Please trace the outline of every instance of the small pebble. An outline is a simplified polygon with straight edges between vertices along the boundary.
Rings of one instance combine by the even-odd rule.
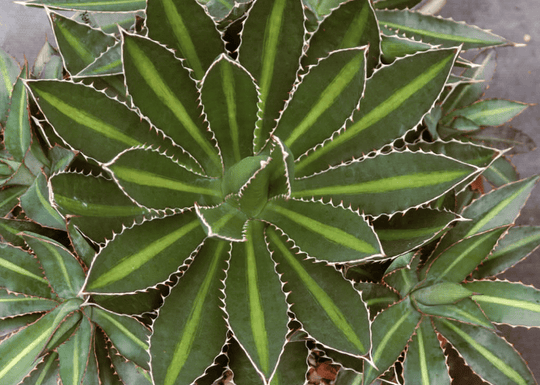
[[[525,34],[523,38],[524,41],[526,42],[530,42],[531,40],[531,36],[529,34]]]

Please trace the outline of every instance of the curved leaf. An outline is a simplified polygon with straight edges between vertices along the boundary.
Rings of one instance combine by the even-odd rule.
[[[12,317],[29,313],[47,311],[52,309],[59,304],[55,301],[48,298],[35,297],[31,296],[26,296],[10,292],[4,290],[0,290],[0,319],[8,317]]]
[[[84,316],[77,330],[70,339],[58,347],[57,349],[61,363],[60,368],[60,376],[63,385],[80,385],[84,377],[91,348],[92,336],[95,326]]]
[[[244,213],[226,202],[214,207],[203,207],[195,206],[196,211],[199,218],[204,227],[205,231],[209,237],[218,237],[225,240],[236,241],[245,241],[244,227],[248,218]]]
[[[470,324],[478,325],[487,329],[495,330],[495,328],[488,318],[476,303],[471,298],[466,298],[454,304],[438,305],[423,305],[419,302],[415,302],[415,306],[424,314],[442,317],[446,319],[450,319]]]
[[[10,186],[12,187],[7,187],[0,190],[0,216],[4,217],[17,205],[19,196],[23,194],[27,190],[28,186]]]
[[[30,374],[25,379],[20,385],[57,385],[58,378],[59,374],[59,369],[58,352],[52,352],[46,355],[43,359]]]
[[[481,100],[469,106],[455,110],[445,116],[445,121],[457,117],[464,117],[470,120],[479,126],[499,126],[509,121],[526,109],[530,104],[499,99],[489,99],[487,100]]]
[[[75,77],[85,77],[103,75],[114,75],[121,74],[123,70],[122,68],[121,49],[121,42],[117,42],[112,46],[110,47],[91,63],[76,75]]]
[[[383,34],[381,38],[382,61],[385,63],[392,63],[396,58],[414,54],[423,51],[427,51],[433,47],[429,44],[397,36],[387,36]]]
[[[5,122],[8,111],[9,105],[14,83],[15,83],[20,72],[19,66],[16,60],[8,54],[2,49],[0,49],[0,124],[3,126]]]
[[[54,209],[49,201],[49,187],[47,184],[47,178],[43,173],[39,173],[34,182],[20,198],[20,204],[24,211],[27,217],[44,226],[50,227],[61,230],[65,230],[66,226],[65,222],[61,215]]]
[[[29,115],[28,92],[24,84],[24,79],[27,79],[27,66],[25,65],[22,70],[20,75],[13,88],[11,96],[11,101],[7,120],[3,132],[5,149],[12,155],[14,160],[22,162],[26,154],[30,147],[32,134],[31,131]]]

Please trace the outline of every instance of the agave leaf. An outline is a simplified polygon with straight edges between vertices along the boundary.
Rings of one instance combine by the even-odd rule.
[[[253,143],[253,132],[257,118],[257,109],[258,93],[252,77],[245,69],[223,53],[212,65],[204,77],[201,92],[201,100],[213,131],[219,144],[225,170],[247,157],[253,155],[252,149]]]
[[[458,283],[448,282],[443,282],[423,287],[414,291],[411,295],[414,300],[420,304],[427,306],[446,305],[455,303],[471,296],[473,293]]]
[[[387,256],[396,256],[407,252],[421,245],[426,243],[455,221],[459,219],[454,213],[424,208],[419,209],[406,211],[405,213],[395,215],[391,217],[387,216],[380,216],[373,222],[373,226]]]
[[[61,323],[56,329],[54,333],[48,342],[44,350],[54,350],[69,339],[74,333],[77,329],[83,317],[82,312],[76,311],[69,314]],[[79,301],[78,304],[82,303],[82,299],[72,299],[72,301]]]
[[[380,38],[374,12],[369,1],[363,0],[361,1],[348,1],[341,4],[337,9],[333,9],[331,15],[328,15],[320,24],[309,41],[309,48],[302,60],[302,66],[305,68],[310,65],[316,64],[318,59],[326,57],[333,51],[356,47],[370,45],[366,57],[367,74],[371,74],[373,68],[379,64],[380,44]]]
[[[349,354],[357,356],[367,355],[370,347],[369,321],[367,308],[360,295],[342,275],[331,267],[321,263],[314,263],[310,260],[301,259],[291,244],[272,227],[267,227],[266,234],[273,260],[278,264],[276,269],[285,285],[285,290],[290,291],[287,300],[291,304],[291,309],[309,334],[322,343]]]
[[[511,127],[503,126],[504,127],[490,128],[485,128],[479,131],[467,134],[466,137],[476,142],[479,142],[485,145],[503,150],[506,150],[506,155],[512,155],[526,153],[535,149],[536,145],[530,136],[521,131]]]
[[[82,289],[85,279],[85,274],[80,264],[68,250],[57,242],[49,238],[34,233],[26,232],[23,235],[25,240],[37,256],[43,267],[48,281],[55,292],[59,297],[65,299],[77,297]]]
[[[354,284],[354,287],[358,290],[362,292],[362,297],[369,309],[371,319],[382,310],[399,301],[400,295],[387,286],[381,284],[369,282],[359,282]]]
[[[20,3],[29,6],[46,6],[52,9],[71,10],[83,10],[105,12],[126,12],[139,10],[143,10],[146,4],[144,0],[107,0],[103,1],[87,0],[27,0]]]
[[[134,29],[137,17],[144,18],[144,13],[141,11],[135,11],[131,12],[78,12],[75,17],[79,17],[88,24],[93,27],[98,28],[104,32],[110,34],[117,34],[120,32],[119,27],[127,30]]]
[[[20,293],[46,298],[54,298],[47,280],[43,277],[43,273],[37,260],[27,252],[19,248],[6,244],[2,244],[2,252],[0,258],[0,271],[2,279],[0,283],[1,287],[10,291]]]
[[[109,354],[107,337],[100,328],[96,328],[94,335],[94,342],[91,349],[87,371],[85,375],[83,385],[105,384],[108,385],[124,385],[116,373],[111,361]]]
[[[17,185],[31,186],[33,182],[34,184],[35,177],[27,167],[22,163],[10,160],[4,158],[1,162],[3,165],[4,173],[7,174],[4,178],[0,178],[0,186]]]
[[[495,330],[495,329],[490,320],[473,300],[469,298],[466,298],[453,304],[431,305],[425,305],[415,301],[415,305],[420,312],[424,314],[456,320],[464,323],[477,325],[485,328]]]
[[[470,26],[464,23],[455,22],[454,20],[437,17],[407,10],[392,11],[390,10],[377,10],[376,15],[383,33],[390,34],[400,33],[408,37],[444,47],[453,47],[463,44],[463,49],[481,48],[495,46],[509,43],[506,39],[474,26]]]
[[[419,257],[414,257],[404,266],[398,267],[393,265],[401,258],[406,257],[413,253],[410,253],[396,259],[388,268],[383,279],[384,283],[395,289],[403,297],[407,296],[411,290],[418,284],[418,276],[416,270],[419,263]]]
[[[366,47],[336,51],[318,62],[303,78],[284,111],[280,119],[278,126],[274,132],[292,152],[297,157],[324,140],[341,127],[343,123],[357,106],[364,90]]]
[[[85,77],[103,75],[116,75],[122,73],[121,44],[119,41],[106,49],[102,54],[86,67],[75,75],[75,77]]]
[[[385,63],[392,63],[396,58],[402,57],[431,49],[432,45],[418,41],[405,38],[393,35],[394,36],[389,36],[382,34],[381,39],[382,61]]]
[[[299,198],[312,197],[341,202],[346,206],[351,205],[354,210],[358,208],[366,214],[376,215],[385,213],[389,214],[428,202],[449,190],[477,171],[473,167],[444,156],[424,153],[416,153],[405,151],[379,155],[373,158],[366,158],[328,169],[322,173],[294,181],[292,197]]]
[[[452,282],[459,283],[465,279],[474,269],[478,265],[490,254],[498,240],[508,227],[504,226],[468,237],[454,244],[439,255],[427,268],[427,282],[433,283],[442,282]]]
[[[122,54],[127,87],[129,92],[140,111],[151,120],[154,125],[163,131],[192,155],[198,162],[184,153],[179,161],[195,171],[201,170],[196,164],[201,165],[208,175],[219,177],[222,173],[222,165],[218,150],[211,140],[198,100],[198,92],[196,84],[182,64],[171,51],[151,40],[138,36],[123,33]],[[173,0],[163,0],[168,3]],[[160,1],[151,3],[157,5]]]
[[[28,186],[14,186],[10,187],[7,187],[0,190],[0,216],[4,217],[17,205],[19,196],[23,194],[27,190]]]
[[[123,230],[122,224],[130,224],[136,221],[140,222],[142,218],[148,215],[148,210],[138,206],[130,200],[114,182],[105,178],[73,173],[61,173],[51,178],[51,185],[54,192],[53,198],[55,205],[61,214],[70,219],[70,223],[78,228],[86,235],[95,241],[102,242],[106,239],[111,239],[114,232],[119,233]]]
[[[195,207],[197,214],[208,236],[221,238],[225,240],[236,241],[245,241],[244,227],[248,218],[244,213],[227,202],[226,202],[214,207],[199,207],[197,204]]]
[[[222,197],[220,180],[208,178],[192,172],[164,154],[150,148],[145,149],[134,149],[123,152],[107,167],[112,173],[115,180],[128,195],[140,205],[150,208],[159,209],[176,208],[181,209],[189,207],[193,207],[193,203],[196,202],[201,205],[212,205],[220,202]]]
[[[55,301],[48,298],[44,298],[31,296],[26,296],[4,290],[0,290],[0,318],[12,317],[29,313],[40,312],[51,310],[59,304]]]
[[[45,228],[36,223],[24,220],[9,219],[5,218],[0,218],[0,234],[5,242],[9,243],[12,245],[25,248],[25,242],[20,233],[24,231],[28,231],[41,234],[50,237],[61,237],[61,232]]]
[[[275,267],[266,246],[264,235],[264,223],[257,221],[250,221],[246,228],[246,242],[233,244],[229,269],[227,273],[226,288],[225,293],[227,298],[226,309],[229,316],[229,324],[235,336],[247,353],[257,369],[268,379],[274,371],[284,347],[286,335],[288,331],[287,324],[289,320],[287,313],[288,307],[277,274],[273,274]]]
[[[540,227],[536,226],[525,226],[521,227],[511,227],[506,235],[499,243],[492,253],[488,257],[473,273],[473,277],[477,279],[490,277],[502,273],[507,269],[525,258],[540,246]]]
[[[133,294],[109,295],[93,295],[92,297],[99,306],[116,313],[131,315],[139,315],[154,311],[162,305],[163,301],[163,290],[153,289],[148,289],[142,292],[137,292]]]
[[[306,155],[297,160],[295,171],[297,176],[308,175],[327,168],[329,164],[334,165],[380,148],[417,125],[431,108],[433,103],[443,88],[457,53],[456,49],[431,51],[396,60],[391,66],[385,66],[375,72],[371,78],[366,81],[366,86],[360,109],[354,113],[344,129],[334,133],[332,137]]]
[[[32,70],[32,77],[38,79],[55,79],[60,80],[63,76],[63,70],[64,66],[61,55],[59,53],[47,40],[38,54]]]
[[[85,155],[95,159],[99,162],[107,162],[123,150],[144,144],[164,143],[158,137],[156,133],[151,131],[149,123],[145,120],[141,120],[139,115],[122,104],[110,99],[101,93],[90,87],[69,82],[47,81],[26,81],[30,88],[39,106],[56,131],[71,147],[82,151]]]
[[[12,156],[14,160],[22,162],[26,154],[30,147],[32,135],[30,126],[28,98],[28,91],[24,85],[24,81],[28,76],[28,71],[26,63],[13,87],[11,98],[11,102],[9,112],[3,133],[4,137],[4,143],[5,147]]]
[[[45,347],[54,332],[68,314],[79,307],[79,301],[67,301],[42,317],[36,322],[28,326],[9,338],[3,341],[0,345],[0,382],[7,384],[14,384],[18,383],[36,366],[39,355]]]
[[[505,157],[502,156],[494,161],[482,174],[488,181],[488,182],[496,187],[500,187],[504,185],[512,182],[516,182],[519,178],[519,176],[514,165]]]
[[[155,219],[124,231],[105,247],[96,257],[91,268],[85,289],[86,291],[96,293],[125,293],[144,289],[167,280],[171,273],[175,272],[183,262],[201,242],[205,236],[195,213],[189,211],[162,219]]]
[[[178,52],[178,56],[186,59],[187,66],[193,70],[193,76],[198,80],[202,79],[206,71],[213,61],[223,50],[223,43],[217,30],[211,18],[209,18],[203,7],[195,1],[160,0],[147,3],[146,11],[146,23],[149,33],[149,37],[163,43]]]
[[[108,344],[109,356],[116,372],[123,382],[124,384],[137,385],[151,385],[152,381],[149,373],[131,361],[127,360],[118,353],[111,344]]]
[[[234,384],[242,384],[247,383],[255,385],[265,385],[265,382],[259,373],[250,361],[248,356],[241,346],[235,338],[231,338],[228,342],[227,353],[229,361],[228,366],[233,373],[233,377],[232,379]]]
[[[482,378],[492,383],[499,384],[512,382],[518,384],[533,384],[536,382],[526,364],[518,353],[514,350],[512,346],[492,331],[477,326],[464,324],[449,320],[443,319],[434,319],[435,327],[454,347],[464,358],[467,364]]]
[[[518,283],[503,281],[475,281],[464,284],[465,288],[474,292],[475,294],[472,298],[477,302],[490,320],[497,323],[504,323],[517,326],[536,327],[540,327],[540,291],[532,286],[528,286]]]
[[[295,81],[303,46],[304,34],[304,19],[303,6],[301,0],[281,0],[275,1],[257,0],[249,11],[249,15],[244,24],[241,45],[239,49],[239,59],[257,81],[260,89],[259,119],[255,133],[254,152],[259,152],[264,146],[269,137],[269,133],[274,129],[276,120]]]
[[[462,162],[480,167],[486,167],[490,165],[496,157],[500,156],[500,152],[494,149],[471,143],[466,143],[455,140],[450,141],[445,141],[425,142],[421,141],[415,144],[408,146],[413,151],[420,149],[426,152],[432,152],[438,154],[445,155]]]
[[[421,385],[450,385],[451,381],[446,363],[444,354],[441,348],[436,334],[433,328],[429,317],[424,317],[408,345],[408,348],[404,364],[404,376],[406,380],[421,381]]]
[[[421,319],[421,314],[416,311],[412,306],[409,296],[400,302],[391,306],[377,315],[372,324],[373,343],[372,358],[374,363],[378,369],[370,365],[364,364],[364,373],[363,384],[366,385],[372,384],[375,379],[392,365],[404,349]]]
[[[300,385],[305,384],[307,364],[306,362],[309,351],[304,341],[297,341],[295,342],[288,342],[285,346],[285,348],[276,371],[270,382],[270,385],[290,384],[291,385]]]
[[[28,218],[35,221],[41,225],[61,230],[65,230],[66,225],[62,217],[51,205],[49,201],[49,188],[47,184],[46,176],[42,173],[41,173],[36,177],[34,182],[20,198],[20,204]]]
[[[90,64],[111,46],[115,44],[115,38],[96,29],[92,29],[87,25],[79,23],[56,13],[49,13],[56,41],[63,58],[67,70],[71,74],[76,74],[82,70]]]
[[[96,253],[96,251],[92,246],[90,242],[84,237],[74,225],[68,222],[68,228],[67,228],[69,240],[75,252],[75,254],[86,266],[90,266],[91,263]]]
[[[60,361],[60,376],[63,385],[80,385],[84,377],[91,348],[92,337],[95,326],[84,316],[79,325],[77,330],[66,343],[60,345],[57,349]]]
[[[260,216],[263,220],[268,221],[280,228],[295,241],[302,251],[319,260],[326,260],[330,262],[338,262],[359,261],[363,259],[381,256],[383,252],[376,235],[363,217],[356,212],[346,208],[316,201],[304,201],[293,199],[277,199],[269,202]]]
[[[473,104],[453,111],[444,117],[443,123],[448,122],[453,118],[460,116],[470,120],[479,126],[499,126],[509,121],[526,109],[530,104],[500,99],[489,99],[487,100],[481,100]]]
[[[141,323],[132,317],[113,313],[95,306],[92,306],[90,313],[90,319],[102,328],[105,333],[119,352],[124,356],[134,362],[138,365],[148,370],[149,366],[148,362],[150,357],[148,353],[150,331]]]
[[[374,2],[373,7],[376,9],[408,9],[412,8],[421,2],[423,0],[380,0]]]
[[[19,65],[15,59],[8,54],[2,49],[0,49],[0,125],[5,124],[14,83],[15,83],[20,72],[21,71]]]
[[[278,196],[287,198],[290,197],[291,191],[291,181],[294,177],[294,157],[290,150],[285,146],[280,138],[276,136],[271,136],[273,146],[269,154],[273,161],[269,165],[269,177],[268,198],[270,199]]]
[[[28,325],[33,323],[39,319],[45,313],[39,312],[41,313],[33,313],[19,316],[9,317],[4,319],[0,319],[0,337],[4,338],[19,330]]]
[[[58,381],[59,372],[59,368],[58,353],[54,351],[44,356],[42,360],[36,367],[21,383],[21,385],[57,385]]]
[[[165,301],[153,326],[153,332],[151,342],[152,368],[155,383],[170,385],[175,384],[190,384],[204,373],[206,367],[212,364],[214,358],[220,354],[224,342],[227,329],[222,308],[223,303],[221,299],[230,246],[228,242],[207,238],[191,264]]]

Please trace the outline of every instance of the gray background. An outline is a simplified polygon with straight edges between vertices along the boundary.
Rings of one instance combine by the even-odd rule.
[[[517,43],[524,43],[526,34],[531,37],[526,47],[502,47],[497,49],[498,57],[497,71],[486,93],[485,98],[501,98],[531,103],[539,103],[538,84],[540,80],[540,22],[540,0],[450,0],[440,13],[443,17],[451,17],[455,20],[491,29],[497,34]],[[52,45],[56,45],[45,12],[39,9],[25,7],[14,3],[10,0],[0,0],[0,46],[20,62],[26,57],[31,65],[47,37]],[[501,326],[503,333],[515,346],[533,370],[537,379],[540,379],[540,329],[513,328]],[[526,260],[505,274],[505,278],[540,287],[540,249]],[[540,106],[532,106],[512,121],[510,125],[525,132],[540,145]],[[540,162],[539,149],[526,154],[514,156],[512,160],[523,178],[540,173]],[[540,189],[536,188],[518,220],[518,224],[529,225],[540,225]]]

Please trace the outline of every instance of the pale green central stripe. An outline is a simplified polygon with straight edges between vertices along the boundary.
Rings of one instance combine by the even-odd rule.
[[[418,343],[419,347],[419,355],[420,367],[422,379],[422,384],[426,385],[430,385],[429,375],[428,370],[424,342],[424,338],[423,333],[421,325],[417,330]]]
[[[402,88],[396,91],[383,102],[378,105],[365,115],[357,122],[348,128],[338,136],[313,153],[299,161],[295,168],[299,170],[340,145],[347,142],[362,131],[370,127],[389,115],[401,106],[401,105],[437,76],[454,57],[452,55],[433,65]]]
[[[96,74],[104,72],[119,66],[121,66],[122,62],[121,59],[119,59],[117,60],[112,62],[95,68],[90,72],[92,74]]]
[[[231,67],[233,65],[224,59],[221,65],[222,85],[228,112],[228,119],[233,150],[235,162],[238,162],[242,159],[240,151],[240,146],[239,129],[237,120],[236,93],[234,79]]]
[[[80,332],[80,326],[79,328],[79,332],[75,333],[74,340],[74,349],[72,353],[73,355],[73,361],[72,384],[78,384],[79,370],[79,345],[81,344],[82,332]]]
[[[111,169],[117,177],[123,181],[134,183],[143,186],[149,186],[155,188],[163,188],[190,193],[210,195],[214,196],[221,197],[221,192],[213,189],[196,186],[191,185],[146,171],[134,169],[122,166],[112,165]]]
[[[276,205],[267,205],[269,209],[282,215],[299,225],[322,236],[331,241],[356,251],[364,253],[375,253],[377,250],[370,244],[336,227],[325,224],[314,219]]]
[[[55,96],[42,90],[36,89],[35,92],[44,99],[54,108],[60,113],[64,115],[78,124],[86,127],[104,136],[109,139],[122,143],[130,147],[141,145],[140,142],[117,130],[117,128],[101,120],[87,112],[75,107],[71,106],[59,99]]]
[[[359,51],[356,56],[343,67],[339,73],[320,95],[320,97],[303,119],[290,133],[289,137],[285,140],[285,144],[290,148],[295,141],[307,132],[317,121],[324,113],[332,107],[336,100],[343,92],[357,74],[361,71],[363,72],[363,68],[361,65],[364,59],[364,51]]]
[[[449,273],[453,271],[454,267],[460,263],[463,259],[468,257],[471,252],[475,249],[488,238],[493,234],[491,233],[486,233],[479,237],[463,251],[457,256],[453,260],[446,268],[446,269],[439,274],[437,278],[437,282],[445,280],[445,276]]]
[[[348,321],[345,316],[333,301],[332,299],[318,284],[304,269],[299,261],[293,256],[288,248],[281,241],[276,232],[272,230],[267,232],[271,240],[276,244],[287,261],[312,295],[312,298],[318,302],[318,303],[335,325],[352,344],[358,348],[362,352],[366,352],[365,347]]]
[[[98,204],[85,202],[55,194],[54,199],[59,206],[73,214],[83,215],[89,217],[116,217],[140,215],[145,214],[145,209],[135,206],[117,206],[113,204],[109,205]]]
[[[169,24],[178,42],[179,47],[183,55],[187,60],[190,66],[195,72],[197,79],[202,79],[205,72],[203,69],[193,42],[181,16],[178,11],[174,3],[170,0],[163,0],[162,2],[166,16],[169,21]]]
[[[321,195],[335,195],[342,194],[346,195],[365,194],[372,194],[389,192],[408,189],[421,189],[425,187],[453,181],[469,172],[461,170],[459,171],[446,171],[419,173],[410,175],[395,176],[377,180],[368,181],[357,184],[329,186],[297,191],[293,193],[293,197],[297,197]]]
[[[259,283],[257,271],[257,265],[253,241],[252,231],[252,226],[248,226],[247,232],[246,236],[248,240],[245,244],[247,264],[247,276],[251,327],[253,336],[260,362],[262,371],[267,375],[269,371],[268,337],[265,324],[265,316],[261,301],[259,287]]]
[[[41,205],[54,220],[58,222],[63,222],[60,216],[53,208],[49,202],[43,195],[40,186],[41,188],[40,183],[35,183],[34,187],[36,192],[36,194]]]
[[[469,230],[465,236],[466,237],[470,236],[477,233],[483,228],[503,210],[507,206],[515,199],[526,189],[530,186],[527,184],[513,194],[509,197],[503,200],[493,208],[489,211]]]
[[[17,197],[19,196],[21,192],[19,188],[13,187],[10,188],[5,190],[2,190],[2,193],[9,192],[11,189],[12,193],[12,194],[7,195],[3,195],[3,199],[4,200],[0,201],[0,208],[5,206],[5,205],[9,204],[12,199],[12,198]]]
[[[213,226],[209,224],[209,225],[211,229],[215,233],[219,233],[219,232],[229,221],[231,219],[235,216],[236,212],[228,212],[230,213],[223,214],[223,216],[217,221],[213,224]]]
[[[72,293],[77,294],[74,289],[68,272],[65,265],[64,261],[62,257],[55,248],[55,247],[46,242],[41,243],[46,247],[56,260],[57,262],[57,267],[59,267],[65,283],[66,283],[69,289]]]
[[[497,43],[497,40],[489,40],[477,39],[469,37],[464,36],[444,34],[433,31],[420,29],[411,27],[401,24],[390,22],[383,20],[379,19],[379,23],[386,26],[390,27],[397,28],[402,32],[408,32],[420,34],[424,36],[428,36],[449,41],[461,42],[466,43],[477,43],[481,44],[487,42],[493,43]]]
[[[88,287],[90,290],[102,287],[122,279],[134,272],[179,239],[185,236],[190,232],[199,226],[199,220],[196,219],[173,232],[153,242],[146,247],[135,254],[128,257],[123,258],[117,265],[110,269],[100,276],[92,283]]]
[[[365,3],[360,12],[354,19],[347,31],[339,47],[341,49],[355,47],[359,45],[367,24],[370,7]]]
[[[518,384],[523,385],[527,385],[527,382],[523,379],[521,375],[508,365],[502,360],[496,356],[483,346],[478,343],[475,339],[470,336],[465,332],[455,325],[443,319],[439,320],[451,329],[483,356],[497,369],[513,381]]]
[[[481,111],[475,112],[477,113],[468,114],[466,117],[471,120],[475,121],[475,119],[488,117],[496,115],[503,114],[507,112],[512,112],[521,108],[511,107],[502,107],[500,108]]]
[[[373,360],[375,363],[379,360],[390,340],[406,319],[411,315],[412,311],[413,310],[409,309],[397,320],[394,320],[392,326],[385,332],[384,336],[378,345],[373,354]]]
[[[144,350],[148,350],[149,347],[148,344],[141,340],[120,322],[112,317],[104,310],[97,313],[102,317],[109,321],[112,324],[127,337]]]
[[[210,290],[211,285],[215,278],[218,269],[219,261],[225,247],[228,243],[224,242],[220,242],[216,250],[212,261],[207,273],[193,302],[194,305],[191,310],[179,342],[177,344],[165,377],[164,385],[174,385],[190,354],[193,343],[197,335],[197,330],[200,324],[205,303]]]
[[[0,298],[0,303],[19,302],[25,302],[36,301],[41,302],[48,301],[55,302],[55,301],[42,298]]]
[[[7,260],[0,258],[0,266],[12,271],[16,273],[33,279],[46,284],[48,285],[48,283],[46,279],[30,272]]]
[[[476,317],[472,314],[468,312],[457,307],[453,307],[453,310],[458,314],[478,325],[484,325],[489,324],[489,321]]]
[[[93,62],[95,58],[91,51],[86,48],[77,38],[77,37],[72,34],[70,30],[65,27],[62,23],[54,23],[59,29],[62,34],[67,41],[70,46],[75,50],[85,64],[89,64]]]
[[[474,295],[472,298],[478,302],[482,302],[496,304],[516,308],[534,312],[540,313],[540,304],[536,304],[534,303],[521,300],[503,298],[486,295]]]
[[[184,106],[167,84],[165,80],[161,77],[159,72],[152,62],[140,48],[136,44],[130,40],[125,40],[125,45],[130,52],[133,58],[133,63],[146,83],[160,101],[171,111],[186,130],[207,155],[209,159],[221,168],[221,161],[217,153],[206,138],[202,134],[200,129],[192,119]]]
[[[425,228],[417,229],[410,229],[388,230],[381,230],[377,229],[377,234],[380,240],[389,241],[402,240],[421,237],[434,234],[441,229],[441,225],[436,227]]]
[[[537,235],[534,235],[519,239],[512,243],[512,245],[507,246],[502,249],[491,254],[488,259],[492,260],[499,257],[511,252],[517,249],[527,245],[527,244],[535,242],[539,239],[540,239],[540,234],[535,234]]]
[[[14,235],[16,235],[22,231],[19,229],[13,228],[2,222],[0,222],[0,226],[8,232]]]
[[[40,374],[35,383],[35,385],[42,385],[49,370],[52,365],[56,360],[58,353],[53,351],[53,353],[48,356],[49,358],[42,370]]]

